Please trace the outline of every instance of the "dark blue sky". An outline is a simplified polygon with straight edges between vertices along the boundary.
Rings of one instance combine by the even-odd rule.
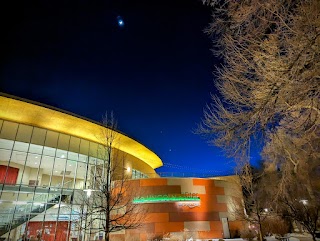
[[[125,0],[29,1],[6,1],[1,3],[2,28],[1,61],[0,77],[1,81],[0,91],[54,106],[100,122],[105,111],[114,111],[118,120],[120,130],[153,150],[163,161],[165,165],[158,172],[189,172],[223,174],[232,171],[231,161],[224,158],[222,151],[207,144],[205,140],[191,132],[200,121],[205,105],[210,102],[210,93],[214,92],[214,79],[212,72],[219,61],[214,58],[210,50],[212,41],[202,31],[210,22],[210,9],[197,0],[133,1]],[[124,27],[119,27],[117,23],[118,15],[125,23]]]

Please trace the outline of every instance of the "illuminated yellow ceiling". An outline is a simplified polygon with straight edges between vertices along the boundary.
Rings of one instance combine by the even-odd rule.
[[[102,140],[98,137],[101,133],[103,127],[97,124],[73,115],[52,109],[54,107],[45,106],[38,103],[34,104],[4,96],[0,96],[0,118],[6,120],[27,124],[75,136],[99,143],[104,144]],[[121,133],[117,133],[114,147],[119,149],[143,161],[154,169],[163,165],[161,159],[153,152],[140,143]]]

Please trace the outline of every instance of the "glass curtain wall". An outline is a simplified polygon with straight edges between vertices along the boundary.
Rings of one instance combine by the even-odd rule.
[[[0,237],[9,240],[18,240],[22,235],[32,240],[52,241],[57,240],[79,240],[80,234],[74,226],[79,217],[79,207],[71,203],[76,193],[90,188],[90,176],[91,170],[103,162],[97,158],[99,145],[80,138],[36,127],[0,120]]]
[[[135,169],[133,169],[132,172],[132,179],[139,179],[148,178],[148,175],[144,174],[144,173],[139,171]]]

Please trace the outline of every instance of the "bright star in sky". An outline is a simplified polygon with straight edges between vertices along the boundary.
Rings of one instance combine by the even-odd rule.
[[[121,16],[118,16],[117,19],[118,24],[121,28],[122,27],[124,26],[124,22]]]

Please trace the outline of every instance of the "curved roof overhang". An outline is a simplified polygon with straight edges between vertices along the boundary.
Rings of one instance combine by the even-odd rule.
[[[26,124],[51,130],[67,134],[102,144],[104,144],[102,139],[98,137],[103,131],[103,126],[70,113],[65,112],[61,110],[54,109],[54,107],[42,105],[42,104],[25,100],[20,100],[19,98],[12,96],[4,96],[3,93],[0,97],[0,118],[11,121]],[[114,147],[141,160],[154,169],[163,165],[162,161],[156,154],[140,143],[125,135],[117,131]]]

